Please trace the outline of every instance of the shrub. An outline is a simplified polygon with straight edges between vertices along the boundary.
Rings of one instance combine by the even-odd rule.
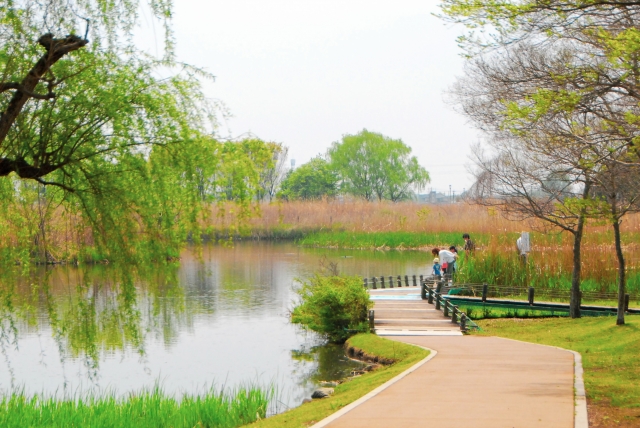
[[[298,291],[302,302],[292,311],[292,322],[300,324],[306,328],[326,336],[331,342],[342,343],[355,333],[368,331],[368,310],[373,307],[373,303],[370,299],[368,291],[362,287],[362,279],[357,276],[326,276],[316,275],[306,281]]]

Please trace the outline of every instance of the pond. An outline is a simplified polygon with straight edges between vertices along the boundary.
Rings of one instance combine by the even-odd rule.
[[[211,386],[233,388],[245,385],[276,386],[278,411],[297,406],[324,380],[335,380],[346,376],[358,364],[345,358],[342,348],[325,344],[321,338],[289,323],[289,313],[296,298],[297,280],[323,269],[337,268],[341,273],[371,276],[426,273],[428,256],[421,252],[388,252],[312,249],[301,248],[292,243],[272,243],[240,242],[231,247],[212,245],[184,252],[180,263],[127,273],[110,266],[75,267],[60,266],[36,269],[27,276],[3,275],[0,290],[2,335],[0,341],[4,369],[0,371],[0,390],[5,393],[22,388],[26,393],[67,394],[108,391],[117,394],[126,394],[159,384],[169,394],[194,393]]]

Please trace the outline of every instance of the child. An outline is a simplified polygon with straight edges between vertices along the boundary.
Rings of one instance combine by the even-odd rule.
[[[439,263],[439,259],[437,256],[433,261],[433,266],[432,275],[437,276],[441,276],[441,267]]]
[[[454,274],[457,270],[457,262],[458,254],[457,249],[455,246],[451,246],[450,245],[449,250],[454,256],[454,261],[452,262],[453,266],[453,272]]]

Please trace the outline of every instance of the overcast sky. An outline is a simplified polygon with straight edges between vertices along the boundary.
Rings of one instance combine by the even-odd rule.
[[[477,132],[444,101],[444,92],[462,72],[463,61],[455,39],[463,29],[442,22],[431,14],[438,11],[436,0],[410,1],[318,1],[180,0],[175,2],[174,25],[178,59],[206,69],[217,77],[214,83],[206,85],[206,95],[224,102],[232,116],[218,131],[221,136],[238,136],[249,131],[264,140],[282,142],[290,148],[290,156],[298,166],[319,153],[325,153],[330,144],[345,134],[357,133],[364,128],[405,141],[432,176],[431,188],[442,190],[468,188],[472,182],[466,170],[470,144],[478,141]]]

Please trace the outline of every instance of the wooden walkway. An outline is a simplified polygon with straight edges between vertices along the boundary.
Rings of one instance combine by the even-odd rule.
[[[375,325],[376,334],[383,336],[401,336],[405,335],[416,336],[461,336],[460,327],[456,324],[451,322],[451,318],[446,318],[441,311],[435,309],[434,305],[428,303],[420,298],[420,288],[395,288],[382,290],[369,290],[371,296],[374,301]]]

